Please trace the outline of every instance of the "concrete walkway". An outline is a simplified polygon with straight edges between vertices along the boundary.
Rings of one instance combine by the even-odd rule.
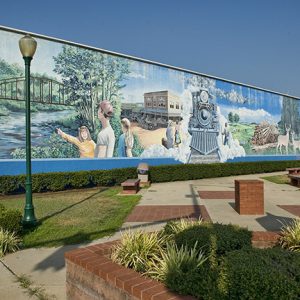
[[[284,174],[286,172],[250,175],[188,181],[152,184],[148,190],[142,190],[142,198],[137,207],[143,207],[143,210],[148,208],[151,213],[152,206],[157,206],[161,207],[166,206],[172,207],[189,206],[197,207],[204,204],[210,216],[214,222],[233,223],[245,226],[252,230],[276,230],[281,222],[289,221],[296,216],[277,206],[285,204],[292,205],[300,205],[300,192],[298,188],[287,185],[278,185],[264,180],[265,192],[265,206],[266,214],[261,216],[241,216],[236,213],[233,204],[235,199],[200,199],[198,191],[234,191],[234,179],[258,179],[263,176],[268,176],[280,174]],[[119,239],[122,231],[130,228],[134,230],[138,229],[142,226],[145,231],[152,231],[160,229],[166,224],[166,220],[142,221],[125,222],[120,230],[113,236],[97,240],[89,244],[74,245],[55,248],[26,249],[13,254],[10,254],[1,259],[0,268],[0,299],[16,300],[29,299],[28,295],[21,289],[16,281],[16,277],[7,270],[3,265],[4,264],[17,275],[26,274],[38,286],[43,287],[49,299],[65,299],[65,278],[64,255],[65,252],[76,248],[109,241]]]

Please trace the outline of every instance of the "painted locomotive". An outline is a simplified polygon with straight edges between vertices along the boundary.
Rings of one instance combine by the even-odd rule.
[[[192,138],[190,146],[191,152],[188,162],[191,163],[199,163],[210,162],[219,160],[218,152],[218,148],[217,137],[219,133],[219,121],[217,113],[217,108],[215,104],[210,101],[212,98],[207,89],[202,88],[198,91],[192,93],[193,108],[193,112],[189,122],[189,133],[191,134]]]
[[[144,103],[138,103],[132,104],[126,103],[122,104],[122,108],[121,117],[125,117],[132,121],[132,122],[136,122],[143,128],[150,130],[163,127],[167,127],[169,119],[175,122],[181,120],[181,116],[182,106],[180,97],[166,90],[166,91],[149,92],[144,94]]]

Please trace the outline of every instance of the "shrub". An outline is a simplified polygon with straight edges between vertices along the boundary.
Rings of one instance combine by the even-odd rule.
[[[186,219],[182,218],[183,219],[169,221],[164,227],[162,233],[163,234],[172,237],[176,234],[194,226],[201,225],[202,221],[201,219],[197,220]]]
[[[153,182],[162,182],[177,181],[198,179],[207,178],[222,177],[226,176],[250,174],[262,173],[266,173],[278,171],[282,171],[290,167],[300,167],[300,163],[298,159],[298,161],[269,161],[249,162],[227,163],[198,164],[186,164],[174,165],[154,166],[150,168],[150,180]]]
[[[165,165],[157,166],[150,167],[150,180],[153,182],[166,182],[198,179],[237,175],[259,173],[265,173],[284,170],[289,167],[300,167],[300,161],[268,161],[266,162],[254,162],[232,163],[198,164]],[[123,168],[121,169],[102,170],[88,171],[35,174],[32,176],[33,184],[33,192],[54,191],[62,190],[66,189],[119,184],[129,178],[133,178],[137,177],[136,168]],[[19,175],[17,176],[0,176],[0,192],[4,194],[21,193],[25,192],[25,175]]]
[[[159,257],[164,246],[165,246],[166,242],[165,238],[163,236],[159,236],[158,233],[146,233],[142,231],[132,232],[128,231],[123,234],[121,239],[121,243],[114,247],[111,256],[112,260],[122,265],[133,269],[139,272],[146,272],[151,265],[151,263]]]
[[[21,222],[22,220],[22,215],[20,211],[15,209],[7,209],[2,205],[0,205],[0,228],[1,228],[6,231],[18,233],[22,230]]]
[[[146,273],[148,275],[151,277],[161,281],[166,282],[167,278],[172,278],[178,274],[185,274],[198,268],[208,259],[201,251],[197,251],[197,244],[195,244],[193,248],[189,250],[186,246],[182,246],[179,250],[177,246],[172,243],[167,245],[166,249],[162,251],[160,256],[153,260],[151,265]]]
[[[20,242],[20,240],[16,235],[14,232],[10,232],[0,227],[0,257],[4,256],[6,253],[13,252],[17,251],[19,247],[18,246]]]
[[[174,237],[175,242],[179,248],[183,245],[187,245],[191,250],[197,241],[198,250],[204,249],[205,253],[218,256],[224,254],[229,251],[236,250],[240,249],[246,246],[251,246],[251,232],[244,228],[242,228],[236,225],[223,225],[223,224],[203,222],[201,225],[195,226],[178,233]]]
[[[221,260],[216,270],[210,265],[208,260],[198,268],[190,270],[185,273],[174,273],[166,278],[166,285],[171,289],[181,294],[190,295],[194,296],[198,299],[230,300],[251,299],[255,299],[259,300],[264,299],[299,299],[300,293],[300,258],[299,254],[285,251],[278,248],[270,249],[257,249],[245,248],[240,250],[232,251],[221,257]]]
[[[279,240],[279,245],[280,243],[281,247],[287,249],[291,251],[298,252],[300,253],[300,219],[295,219],[290,225],[286,225],[282,228],[281,233]]]
[[[300,295],[300,255],[297,253],[293,253],[274,248],[275,249],[247,249],[231,252],[222,258],[220,267],[219,290],[224,299],[299,299]]]

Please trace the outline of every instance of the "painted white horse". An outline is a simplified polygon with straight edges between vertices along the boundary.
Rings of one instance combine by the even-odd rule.
[[[296,154],[298,148],[299,152],[300,150],[300,140],[296,140],[294,139],[295,135],[295,133],[293,130],[291,133],[292,141],[293,149]]]
[[[276,150],[277,153],[279,147],[280,151],[281,155],[282,153],[282,146],[285,146],[286,150],[286,154],[288,154],[289,137],[289,133],[291,129],[291,126],[287,127],[285,124],[286,134],[287,135],[279,135],[278,138]]]

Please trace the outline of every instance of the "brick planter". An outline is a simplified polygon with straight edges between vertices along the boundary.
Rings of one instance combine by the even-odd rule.
[[[252,246],[258,248],[267,248],[272,247],[276,245],[279,237],[279,232],[263,231],[253,231],[252,234]]]
[[[235,208],[237,212],[241,215],[264,215],[264,190],[263,181],[257,180],[235,180]]]
[[[98,299],[109,300],[179,300],[193,300],[196,298],[189,296],[181,296],[172,292],[161,283],[143,276],[131,269],[128,269],[113,262],[109,257],[112,248],[118,241],[94,245],[85,248],[81,248],[74,250],[65,253],[66,269],[66,287],[67,299],[72,300],[94,300]],[[257,231],[252,233],[252,244],[254,247],[263,248],[274,246],[278,240],[279,234],[276,232],[263,232]]]
[[[133,270],[128,269],[113,262],[108,257],[111,252],[111,248],[117,242],[111,242],[100,244],[78,249],[65,253],[66,269],[66,287],[67,299],[72,300],[94,300],[98,299],[109,300],[174,300],[193,300],[196,298],[189,296],[181,296],[172,292],[161,283],[143,276]]]

